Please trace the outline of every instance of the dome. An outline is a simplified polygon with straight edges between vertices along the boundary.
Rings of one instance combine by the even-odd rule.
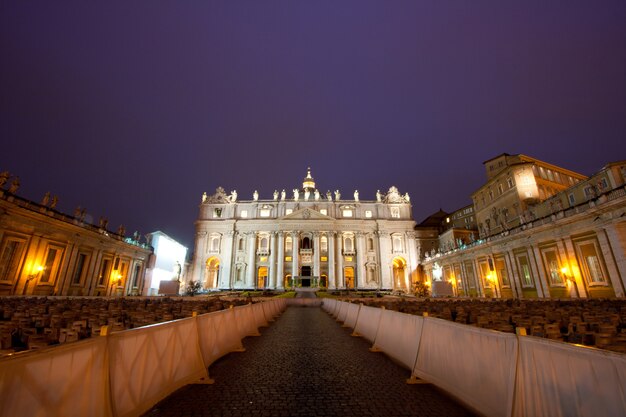
[[[303,189],[313,191],[315,188],[315,184],[314,180],[311,175],[311,171],[310,167],[308,168],[307,169],[307,174],[303,181]]]

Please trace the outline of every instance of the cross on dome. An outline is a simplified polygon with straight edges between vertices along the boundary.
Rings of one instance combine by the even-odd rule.
[[[303,190],[307,190],[311,191],[315,190],[315,183],[313,178],[311,175],[311,169],[309,166],[307,169],[307,174],[304,180],[303,181]]]

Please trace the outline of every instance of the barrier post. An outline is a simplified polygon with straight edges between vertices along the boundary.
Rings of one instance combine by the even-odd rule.
[[[385,309],[385,305],[381,306],[381,310],[383,310],[380,317],[378,326],[377,327],[377,332],[378,334],[378,329],[380,326],[380,320],[381,322]],[[373,346],[369,348],[369,351],[372,352],[381,352],[382,350],[376,347],[375,344]],[[376,338],[377,334],[374,337],[374,342],[372,343],[375,343]]]
[[[412,368],[411,369],[411,376],[407,379],[406,380],[406,384],[412,385],[425,384],[430,384],[429,382],[422,379],[418,377],[414,374],[414,369],[416,368],[417,362],[419,355],[419,349],[421,345],[421,342],[424,325],[423,325],[420,332],[420,342],[418,346],[417,352],[414,364]],[[426,318],[428,317],[428,312],[423,312],[423,317]]]
[[[215,383],[215,380],[211,378],[209,374],[208,367],[205,362],[205,366],[207,369],[206,376],[201,377],[199,380],[193,383],[195,385],[211,385]],[[201,353],[200,338],[200,329],[198,325],[197,316],[198,316],[196,311],[192,311],[192,317],[194,321],[194,326],[196,327],[196,331],[198,335],[198,349]]]
[[[354,329],[356,329],[356,323],[358,323],[358,319],[362,308],[364,306],[363,303],[360,303],[359,310],[357,314],[357,316],[355,322],[355,326],[351,335],[353,337],[360,337],[361,335],[357,333]]]

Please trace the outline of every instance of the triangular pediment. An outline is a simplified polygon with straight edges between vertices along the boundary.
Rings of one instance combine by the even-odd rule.
[[[280,218],[282,220],[333,220],[333,218],[329,216],[322,214],[316,210],[308,208],[304,208],[295,211],[287,215]]]

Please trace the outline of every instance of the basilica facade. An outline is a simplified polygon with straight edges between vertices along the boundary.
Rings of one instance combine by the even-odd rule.
[[[414,225],[409,195],[403,195],[393,186],[386,192],[377,191],[371,200],[360,199],[358,190],[346,198],[339,191],[319,193],[309,168],[302,184],[289,192],[274,190],[270,199],[262,199],[256,190],[250,200],[239,200],[235,190],[228,194],[220,186],[213,195],[203,194],[196,226],[195,247],[191,279],[202,283],[207,290],[243,289],[288,289],[297,286],[308,286],[332,289],[396,290],[408,292],[417,276],[418,259],[415,242]]]

